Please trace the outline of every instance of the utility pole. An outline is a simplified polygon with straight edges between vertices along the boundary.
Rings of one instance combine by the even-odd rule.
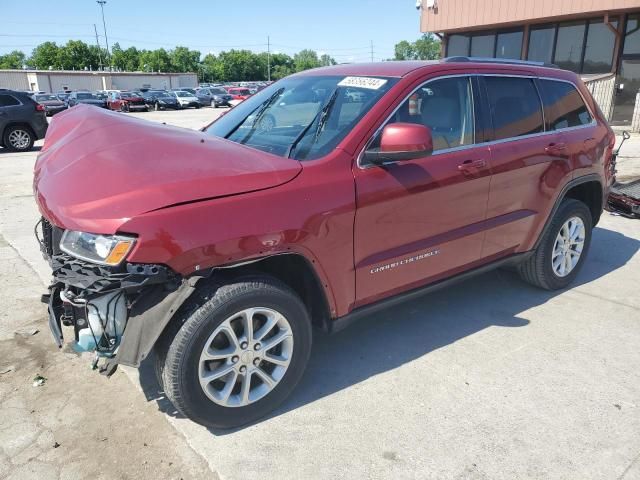
[[[100,70],[104,69],[103,68],[102,58],[102,54],[98,36],[96,24],[94,24],[94,29],[96,38],[96,42],[98,50],[99,60]]]
[[[97,4],[99,4],[101,8],[102,14],[103,26],[104,30],[106,47],[107,51],[107,58],[109,63],[109,67],[111,67],[111,58],[109,46],[105,19],[104,14],[104,5],[108,2],[105,0],[97,0]]]
[[[267,54],[268,54],[267,59],[267,71],[268,81],[271,81],[271,74],[270,69],[271,71],[270,60],[270,38],[268,35],[267,40],[267,45],[268,49]]]
[[[371,62],[374,62],[374,47],[372,39],[370,43],[371,58]]]

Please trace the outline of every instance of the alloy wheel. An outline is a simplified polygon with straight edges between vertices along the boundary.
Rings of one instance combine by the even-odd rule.
[[[584,223],[581,218],[575,216],[570,218],[562,225],[554,243],[552,258],[552,267],[555,274],[560,277],[564,277],[570,274],[574,270],[580,259],[584,246],[586,235]]]
[[[9,133],[8,139],[10,146],[17,150],[24,150],[29,146],[31,138],[29,133],[27,131],[20,129],[15,129]]]
[[[242,310],[223,321],[208,338],[200,355],[198,370],[200,384],[206,396],[215,403],[227,407],[243,407],[260,400],[275,388],[285,375],[292,357],[294,342],[290,324],[284,316],[275,310],[263,306]]]

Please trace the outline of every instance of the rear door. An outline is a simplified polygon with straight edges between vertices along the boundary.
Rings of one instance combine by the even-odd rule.
[[[488,75],[480,76],[480,81],[484,85],[483,94],[493,129],[488,138],[491,152],[490,161],[492,175],[486,216],[493,226],[487,230],[482,250],[482,257],[486,259],[498,258],[529,248],[528,243],[545,220],[550,204],[554,199],[560,185],[571,175],[566,143],[561,132],[545,131],[542,103],[535,76],[501,75]]]
[[[379,166],[360,163],[354,167],[357,206],[354,233],[354,254],[356,273],[356,307],[396,293],[426,284],[470,267],[480,257],[490,178],[488,166],[489,147],[477,143],[477,96],[473,94],[475,81],[470,76],[460,75],[428,80],[406,96],[384,125],[396,122],[422,123],[431,129],[435,149],[431,155]],[[382,126],[368,144],[368,148],[378,146]]]
[[[561,133],[566,150],[574,176],[604,171],[604,148],[606,144],[606,129],[601,129],[598,133],[598,126],[575,85],[568,81],[544,78],[538,80],[544,105],[547,130]]]
[[[4,133],[5,128],[11,121],[20,120],[24,120],[20,114],[20,109],[22,106],[21,102],[14,96],[7,93],[0,93],[0,145],[3,141],[3,138],[1,137]]]

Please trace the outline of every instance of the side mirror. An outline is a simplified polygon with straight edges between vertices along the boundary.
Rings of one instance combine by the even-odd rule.
[[[402,161],[420,158],[430,155],[433,150],[432,134],[430,128],[422,124],[406,123],[393,123],[384,127],[381,136],[379,148],[372,148],[365,151],[364,156],[365,160],[375,164],[381,164],[392,161]]]

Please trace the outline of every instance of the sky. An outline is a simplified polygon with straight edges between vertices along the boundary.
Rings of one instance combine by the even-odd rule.
[[[247,0],[217,0],[180,2],[175,0],[107,0],[104,11],[110,47],[117,41],[123,49],[132,46],[149,49],[168,48],[180,45],[199,50],[203,55],[233,48],[245,48],[258,52],[267,50],[267,37],[270,37],[271,51],[292,54],[304,48],[314,49],[320,54],[326,53],[335,58],[338,63],[371,61],[371,41],[376,61],[392,58],[394,45],[401,40],[413,41],[419,37],[419,13],[415,8],[415,0]],[[45,41],[54,41],[60,45],[72,38],[95,44],[96,40],[93,25],[97,24],[100,43],[104,48],[104,34],[100,9],[94,0],[30,0],[27,9],[23,2],[15,0],[0,0],[0,55],[16,49],[29,54],[36,45]]]

